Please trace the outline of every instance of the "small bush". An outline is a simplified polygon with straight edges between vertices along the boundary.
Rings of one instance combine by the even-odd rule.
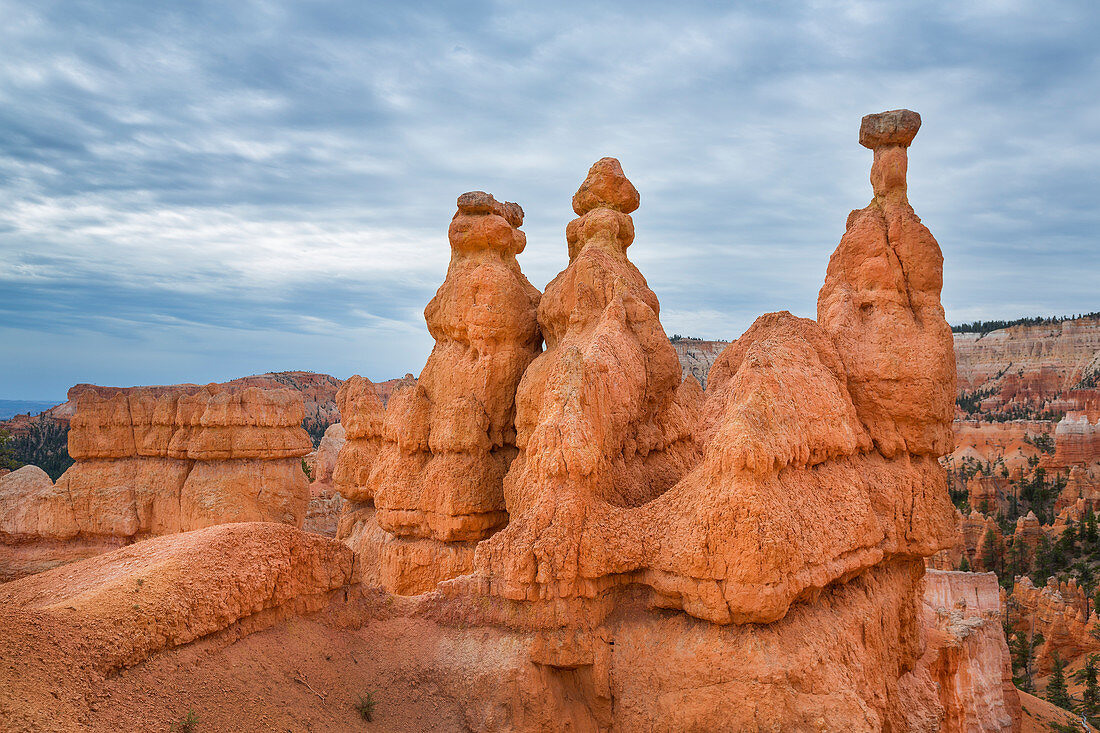
[[[306,476],[308,480],[312,482],[313,478],[312,471],[305,459],[302,459],[301,463],[302,469]]]
[[[365,722],[371,722],[376,703],[371,692],[367,692],[365,696],[361,696],[355,708]]]
[[[193,709],[189,709],[187,716],[180,721],[172,725],[170,731],[177,731],[180,733],[195,733],[199,720]]]

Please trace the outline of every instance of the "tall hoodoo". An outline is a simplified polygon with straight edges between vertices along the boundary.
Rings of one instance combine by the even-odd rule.
[[[919,607],[921,560],[950,542],[953,516],[939,457],[949,446],[953,365],[949,331],[938,300],[943,257],[904,199],[904,154],[915,130],[912,113],[891,113],[867,122],[864,138],[879,149],[873,169],[876,197],[851,223],[829,266],[820,323],[779,312],[763,316],[717,359],[702,407],[697,384],[680,385],[676,359],[659,323],[657,299],[625,254],[635,234],[629,215],[638,202],[615,161],[597,162],[573,202],[580,217],[566,229],[571,264],[548,286],[538,312],[548,348],[526,371],[517,395],[518,456],[505,482],[510,525],[478,548],[476,578],[447,585],[449,594],[477,588],[513,602],[517,617],[541,629],[531,659],[552,669],[585,669],[597,690],[606,683],[605,640],[708,632],[708,646],[740,659],[747,644],[770,661],[766,669],[715,661],[707,682],[745,691],[744,698],[719,707],[730,727],[807,727],[826,709],[834,720],[868,720],[867,730],[901,728],[913,706],[933,721],[937,714],[927,670],[913,670],[923,651]],[[689,633],[651,618],[653,628],[616,621],[613,608],[647,586],[649,605],[679,610],[707,625]],[[867,614],[890,620],[871,634],[849,630],[828,638],[814,635],[794,657],[783,639],[801,638],[822,623],[838,627]],[[677,689],[698,655],[688,654],[645,679],[645,689]],[[810,697],[786,681],[809,663],[815,670],[810,685],[834,690],[825,698]],[[638,706],[633,722],[640,730],[671,714]],[[606,722],[608,700],[596,695],[591,714]],[[626,668],[615,666],[614,685],[628,685]],[[890,673],[871,678],[857,672],[868,665]],[[858,662],[850,656],[851,643],[862,646]],[[809,718],[783,717],[787,706]],[[616,643],[613,660],[629,654]]]
[[[515,257],[524,250],[523,211],[517,204],[497,202],[490,194],[477,191],[461,195],[449,231],[451,258],[445,281],[425,310],[425,319],[436,344],[416,384],[393,395],[386,410],[380,449],[364,494],[373,497],[376,524],[383,532],[366,531],[378,549],[382,584],[393,592],[422,593],[440,581],[472,569],[474,543],[491,535],[508,521],[501,483],[516,452],[515,393],[521,376],[542,347],[536,316],[540,293],[524,277]]]
[[[514,599],[587,593],[581,587],[605,573],[615,542],[590,554],[580,548],[592,537],[584,526],[601,523],[614,507],[635,507],[650,501],[674,485],[698,457],[692,432],[692,416],[701,402],[701,389],[692,381],[682,388],[679,361],[659,321],[659,301],[625,251],[634,240],[634,225],[629,213],[637,209],[640,197],[615,158],[596,161],[572,201],[577,217],[566,228],[570,264],[546,287],[537,316],[548,347],[527,369],[515,400],[518,455],[504,484],[511,526],[479,549],[479,565],[505,595]]]
[[[383,408],[374,385],[369,379],[354,374],[339,389],[336,399],[345,433],[345,443],[338,453],[333,473],[333,486],[346,500],[356,502],[368,502],[374,499],[369,476],[380,451],[383,421]]]
[[[940,303],[943,258],[937,242],[913,211],[906,196],[907,149],[920,127],[920,115],[906,109],[865,116],[860,129],[860,144],[874,151],[871,180],[875,196],[867,207],[849,215],[845,234],[831,259],[818,301],[818,320],[835,343],[847,373],[850,392],[860,418],[883,455],[889,457],[905,452],[917,455],[943,455],[952,449],[951,421],[954,409],[955,367],[951,334]]]

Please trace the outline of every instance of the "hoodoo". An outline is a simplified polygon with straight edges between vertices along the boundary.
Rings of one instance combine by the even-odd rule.
[[[628,255],[640,196],[615,158],[597,160],[577,191],[565,235],[568,263],[540,295],[520,271],[522,209],[478,191],[461,195],[449,234],[452,255],[446,278],[424,313],[435,346],[417,382],[399,389],[384,408],[369,380],[353,376],[338,393],[346,436],[331,479],[346,500],[335,542],[268,525],[210,530],[43,574],[1,593],[14,609],[58,624],[67,588],[104,587],[94,574],[109,571],[137,589],[142,582],[115,569],[199,555],[203,543],[250,548],[258,564],[309,568],[314,583],[251,590],[251,604],[213,618],[200,598],[188,612],[212,630],[264,626],[267,644],[327,646],[312,678],[257,645],[236,648],[232,663],[211,663],[209,675],[261,658],[264,672],[283,663],[291,692],[320,698],[316,722],[346,728],[350,713],[309,680],[323,679],[336,691],[367,678],[403,702],[429,691],[431,705],[410,713],[394,700],[386,709],[388,730],[555,731],[842,731],[852,733],[1018,730],[1020,713],[998,614],[995,577],[940,573],[925,585],[925,560],[956,541],[956,519],[940,458],[952,449],[955,366],[950,332],[940,302],[943,260],[938,245],[906,200],[906,155],[921,122],[916,112],[898,110],[864,117],[859,142],[874,151],[871,203],[853,214],[829,263],[815,321],[785,312],[765,314],[715,359],[705,394],[694,377],[683,378],[678,357],[661,324],[658,298]],[[207,429],[237,418],[195,419],[180,396],[169,436],[156,405],[103,399],[93,425],[74,424],[82,461],[119,461],[148,449],[161,460],[244,460],[253,446]],[[170,630],[178,620],[174,591],[194,580],[189,563],[172,560],[180,578],[154,596]],[[141,699],[149,669],[111,669],[113,691],[127,700]],[[54,714],[20,702],[19,713],[75,720],[85,711],[69,700]],[[324,605],[320,623],[280,624],[283,614]],[[94,609],[83,604],[74,619],[95,630]],[[36,495],[49,495],[34,474],[17,478]],[[151,643],[123,660],[134,664],[165,645]],[[35,632],[27,623],[5,642],[16,647]],[[222,414],[234,416],[232,399],[212,395]],[[286,420],[261,423],[288,440]],[[317,571],[316,561],[340,566],[327,577]],[[74,668],[89,648],[73,650]],[[57,673],[44,661],[41,677]]]
[[[394,594],[424,593],[443,580],[471,571],[476,542],[487,537],[507,523],[502,480],[516,454],[515,395],[520,378],[542,345],[535,317],[540,294],[521,273],[516,257],[526,246],[522,209],[515,203],[500,203],[487,193],[477,191],[461,195],[449,232],[451,259],[445,281],[425,310],[425,319],[436,344],[417,383],[394,394],[387,407],[376,458],[350,455],[363,449],[351,439],[338,458],[341,475],[357,475],[356,488],[338,534],[378,560],[374,569],[363,569]],[[375,401],[349,398],[342,405],[354,425],[374,421]],[[358,389],[351,381],[346,390]],[[369,467],[365,485],[360,482]]]

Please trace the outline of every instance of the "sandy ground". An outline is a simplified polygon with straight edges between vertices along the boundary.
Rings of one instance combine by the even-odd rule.
[[[465,728],[457,704],[430,682],[422,683],[401,671],[402,637],[415,644],[417,621],[395,620],[380,632],[377,626],[351,631],[332,628],[312,618],[293,618],[270,629],[237,640],[205,639],[168,654],[161,654],[108,680],[93,702],[92,731],[167,731],[193,711],[199,722],[194,731],[363,731],[380,732],[457,731]],[[372,722],[363,721],[354,705],[369,692],[376,703]],[[371,639],[377,633],[387,638]]]

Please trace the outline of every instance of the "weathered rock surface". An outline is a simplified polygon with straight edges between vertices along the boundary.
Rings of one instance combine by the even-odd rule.
[[[80,531],[66,493],[56,488],[45,472],[34,466],[25,466],[0,477],[0,539],[9,544],[25,539],[42,538],[60,540],[67,540],[76,536]]]
[[[348,441],[338,459],[337,487],[349,500],[374,507],[361,521],[376,524],[388,535],[376,551],[381,558],[382,585],[395,592],[425,592],[444,579],[472,570],[474,544],[507,523],[502,480],[516,454],[516,387],[543,341],[535,318],[540,295],[521,273],[516,257],[525,247],[522,209],[516,204],[499,202],[482,191],[462,194],[448,233],[452,252],[446,279],[424,312],[435,346],[417,383],[393,395],[382,423],[380,406],[357,402],[347,406]],[[382,436],[376,456],[362,447],[352,420],[370,424],[369,434]],[[343,476],[353,474],[357,485],[367,473],[365,488],[345,493]],[[349,505],[349,513],[369,508]]]
[[[140,663],[152,655],[232,627],[237,636],[268,626],[284,614],[318,610],[329,601],[328,593],[349,583],[354,556],[344,545],[281,524],[244,522],[156,538],[0,586],[0,668],[0,730],[82,730],[95,688],[116,671]]]
[[[1091,416],[1086,411],[1069,411],[1058,423],[1054,432],[1056,451],[1052,464],[1059,466],[1089,466],[1100,462],[1100,415]]]
[[[1017,325],[983,334],[971,333],[954,334],[959,390],[986,396],[982,404],[982,411],[991,415],[1009,413],[1035,413],[1083,408],[1073,396],[1073,391],[1083,379],[1100,371],[1100,317],[1093,316],[1041,325]],[[1068,405],[1058,403],[1068,399]]]
[[[370,475],[382,446],[383,420],[383,408],[372,383],[367,379],[356,374],[345,382],[337,396],[344,422],[344,443],[338,450],[332,477],[333,488],[349,501],[366,501],[373,498],[373,488],[370,484]]]
[[[985,515],[975,510],[966,516],[958,514],[956,521],[956,529],[951,546],[938,552],[928,560],[928,567],[944,571],[957,570],[964,556],[971,569],[977,572],[991,571],[994,569],[986,567],[981,550],[987,534],[992,533],[995,548],[1000,548],[1002,555],[1005,541],[1003,534],[996,520],[991,516]],[[1028,552],[1033,553],[1033,546]]]
[[[1042,634],[1044,641],[1035,651],[1035,671],[1040,674],[1049,673],[1053,667],[1053,658],[1056,653],[1064,660],[1072,660],[1086,653],[1100,650],[1100,643],[1089,633],[1089,626],[1096,623],[1095,612],[1085,594],[1073,578],[1062,582],[1051,576],[1046,586],[1037,589],[1026,575],[1017,578],[1007,604],[1013,631],[1031,638],[1032,634]]]
[[[966,573],[929,570],[925,577],[924,606],[925,624],[928,634],[928,648],[920,664],[928,668],[936,683],[944,713],[941,733],[1004,733],[1020,731],[1022,714],[1019,695],[1013,683],[1011,660],[1002,625],[1000,594],[996,576],[991,573]]]
[[[268,521],[301,526],[306,510],[309,486],[301,466],[301,459],[312,445],[302,427],[303,411],[301,397],[287,390],[262,390],[253,386],[237,392],[214,385],[189,391],[133,390],[114,392],[99,387],[80,394],[69,434],[69,451],[77,462],[51,487],[46,476],[23,469],[5,478],[0,497],[0,517],[4,517],[0,555],[0,576],[8,577],[55,564],[59,539],[74,543],[74,547],[59,553],[63,557],[109,548],[115,544],[229,522]]]
[[[505,483],[510,526],[478,547],[478,575],[501,597],[561,607],[558,601],[601,597],[609,586],[637,582],[654,590],[654,602],[717,623],[771,623],[783,617],[796,599],[810,597],[827,585],[877,565],[892,554],[929,555],[948,543],[953,515],[937,457],[950,449],[953,401],[950,333],[938,302],[942,261],[938,248],[905,201],[903,147],[877,151],[872,176],[877,196],[868,208],[849,217],[849,230],[833,258],[820,299],[821,324],[784,313],[766,315],[725,351],[713,368],[705,407],[700,411],[698,388],[688,381],[682,386],[657,317],[657,302],[625,255],[634,231],[628,215],[633,198],[588,211],[568,226],[571,265],[548,286],[539,312],[548,350],[533,363],[519,388],[517,422],[519,455]],[[620,168],[601,162],[581,189],[592,189],[592,177],[621,177]]]
[[[1054,429],[1052,423],[1040,421],[982,422],[974,420],[956,420],[953,425],[956,448],[944,458],[948,468],[961,469],[968,461],[998,466],[998,471],[1003,465],[1011,474],[1028,469],[1028,459],[1039,459],[1042,453],[1033,443],[1037,437],[1051,435]]]
[[[671,340],[680,362],[683,373],[683,378],[692,377],[705,389],[707,384],[707,377],[712,366],[724,349],[730,344],[726,341],[715,341],[673,336]]]
[[[346,431],[342,423],[334,423],[327,428],[318,447],[304,459],[310,470],[310,499],[302,529],[335,538],[340,513],[344,503],[344,499],[334,486],[334,478],[339,452],[346,443]]]

